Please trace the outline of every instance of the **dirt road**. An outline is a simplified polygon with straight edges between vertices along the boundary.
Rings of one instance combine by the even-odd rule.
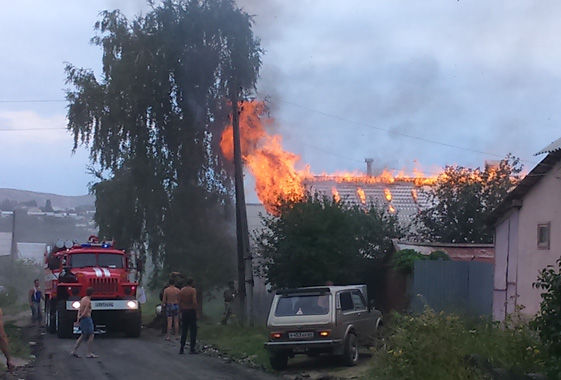
[[[98,359],[85,358],[85,346],[79,349],[82,358],[69,357],[69,353],[73,346],[75,340],[61,339],[49,334],[43,335],[32,372],[28,378],[33,380],[64,379],[120,380],[125,379],[148,380],[190,378],[188,379],[244,380],[248,379],[263,380],[279,380],[277,376],[233,363],[228,363],[221,359],[204,354],[192,355],[188,354],[178,355],[179,345],[178,341],[165,341],[160,336],[155,337],[149,331],[138,339],[125,339],[121,335],[107,336],[96,336],[94,343],[94,352],[99,355]]]

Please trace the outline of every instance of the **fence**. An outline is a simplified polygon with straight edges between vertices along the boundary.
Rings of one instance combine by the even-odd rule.
[[[413,280],[411,288],[408,292],[411,299],[411,308],[413,312],[421,312],[426,304],[436,311],[442,311],[467,314],[473,316],[491,316],[492,312],[493,282],[493,264],[477,262],[437,261],[423,261],[417,260],[415,264]]]

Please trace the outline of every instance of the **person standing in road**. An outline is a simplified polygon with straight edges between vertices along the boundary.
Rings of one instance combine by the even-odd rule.
[[[223,295],[224,299],[224,310],[223,317],[221,321],[221,325],[227,325],[229,319],[233,314],[233,304],[234,300],[237,295],[237,291],[236,290],[234,281],[228,281],[228,288],[224,291]]]
[[[190,354],[197,354],[196,348],[197,326],[198,313],[197,294],[196,290],[193,286],[194,282],[193,278],[188,278],[186,282],[186,286],[181,289],[179,293],[179,304],[181,312],[182,322],[182,330],[179,354],[183,354],[188,330],[190,330]]]
[[[175,286],[175,282],[173,278],[170,278],[169,282],[169,286],[165,288],[162,299],[162,308],[165,308],[166,312],[167,320],[167,327],[166,340],[170,341],[170,337],[172,328],[173,323],[175,327],[175,334],[177,338],[179,335],[179,325],[178,321],[179,315],[179,296],[180,290]]]
[[[32,324],[35,324],[36,321],[41,328],[43,325],[43,320],[41,310],[41,300],[44,300],[44,296],[41,291],[38,279],[34,279],[34,287],[30,289],[28,297],[31,310],[32,314]]]
[[[14,368],[13,362],[12,364],[10,353],[9,346],[9,341],[6,333],[4,328],[3,319],[3,313],[1,307],[0,310],[0,350],[2,351],[6,358],[6,366],[9,372],[10,371]]]
[[[80,307],[77,314],[77,319],[74,325],[77,326],[79,325],[81,330],[81,335],[77,340],[74,348],[69,355],[76,357],[81,357],[77,354],[77,350],[84,339],[87,339],[88,349],[87,358],[95,358],[99,357],[92,352],[92,345],[94,337],[94,326],[91,314],[92,309],[91,300],[94,290],[91,286],[86,291],[86,295],[80,301]]]

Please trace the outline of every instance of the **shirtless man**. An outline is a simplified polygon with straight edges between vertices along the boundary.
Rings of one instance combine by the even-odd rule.
[[[162,307],[165,307],[167,318],[167,327],[166,340],[170,340],[171,331],[173,322],[175,325],[175,333],[176,337],[179,337],[179,296],[180,290],[175,286],[175,282],[172,277],[169,281],[169,285],[164,291],[162,301]]]
[[[91,349],[94,337],[94,327],[91,315],[92,308],[91,301],[91,297],[94,291],[92,287],[86,289],[86,295],[80,301],[80,307],[77,316],[77,321],[73,324],[76,326],[80,325],[81,335],[77,340],[74,348],[70,354],[75,357],[81,357],[77,353],[78,348],[84,339],[87,339],[88,345],[88,349],[87,358],[97,358],[98,356],[94,354]]]
[[[1,350],[4,354],[6,358],[6,364],[8,371],[11,371],[14,367],[13,363],[12,363],[10,354],[9,345],[9,341],[7,335],[6,335],[3,323],[3,315],[1,307],[0,310],[0,348]]]
[[[197,333],[197,320],[199,316],[197,300],[197,294],[196,289],[193,287],[194,281],[191,277],[186,282],[186,286],[181,289],[179,295],[179,300],[182,317],[182,330],[179,355],[184,353],[184,348],[188,331],[190,330],[190,354],[195,354],[199,353],[195,350]]]

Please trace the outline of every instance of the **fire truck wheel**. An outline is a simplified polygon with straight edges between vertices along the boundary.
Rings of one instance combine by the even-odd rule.
[[[73,313],[66,310],[65,305],[66,307],[66,302],[62,301],[57,305],[57,312],[56,316],[57,322],[57,336],[60,338],[71,338],[73,335]]]
[[[56,300],[51,299],[47,301],[46,310],[46,328],[48,333],[54,334],[56,331]]]
[[[129,317],[126,322],[125,327],[125,336],[127,337],[136,338],[140,336],[141,330],[141,314],[140,310]]]

